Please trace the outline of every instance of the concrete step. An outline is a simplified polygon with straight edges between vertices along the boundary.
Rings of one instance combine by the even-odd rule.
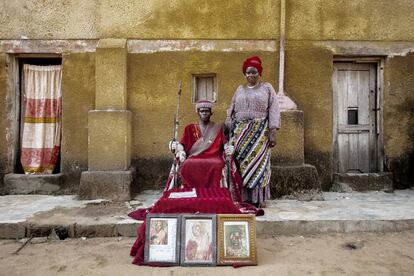
[[[377,192],[361,193],[323,193],[324,201],[270,200],[265,211],[265,216],[257,217],[257,235],[300,235],[316,233],[339,232],[386,232],[408,230],[414,229],[414,190],[399,190],[392,193]],[[142,222],[129,219],[126,214],[134,208],[148,206],[160,196],[159,190],[142,194],[132,201],[122,204],[96,200],[90,201],[80,201],[72,196],[47,196],[33,195],[0,197],[0,238],[15,239],[33,236],[49,236],[53,229],[60,238],[103,237],[125,236],[130,237],[136,236],[136,229]]]
[[[4,175],[5,193],[11,195],[34,194],[38,194],[49,195],[58,193],[62,187],[63,183],[62,179],[63,177],[61,173],[55,174],[38,175],[26,174],[18,174],[13,173]]]
[[[358,191],[362,192],[369,191],[378,191],[393,192],[393,180],[392,173],[388,172],[383,172],[381,173],[337,173],[333,174],[333,185],[331,190],[335,192],[347,192]]]

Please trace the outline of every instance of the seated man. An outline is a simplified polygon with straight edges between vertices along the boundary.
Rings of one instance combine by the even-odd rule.
[[[175,153],[178,160],[178,174],[180,177],[182,187],[191,188],[227,187],[224,147],[227,156],[233,155],[234,150],[233,146],[225,144],[226,140],[223,130],[223,125],[209,120],[212,115],[212,102],[203,99],[196,104],[196,110],[200,120],[196,123],[190,124],[186,126],[182,137],[180,143],[176,142],[170,142],[170,149]],[[166,191],[173,188],[173,168],[168,181]]]

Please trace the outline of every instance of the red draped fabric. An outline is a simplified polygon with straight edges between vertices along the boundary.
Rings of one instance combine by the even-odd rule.
[[[184,187],[188,188],[197,187],[201,188],[216,187],[220,187],[220,183],[222,176],[222,170],[224,166],[223,149],[223,145],[225,141],[225,137],[221,128],[220,130],[209,148],[204,151],[200,154],[193,156],[191,156],[181,165],[179,173]],[[190,124],[185,129],[180,143],[183,144],[185,152],[186,152],[188,156],[191,149],[196,141],[201,138],[201,132],[197,124]]]

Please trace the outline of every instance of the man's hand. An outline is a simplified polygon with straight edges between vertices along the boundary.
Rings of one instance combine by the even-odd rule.
[[[184,146],[178,142],[176,141],[170,141],[169,144],[169,148],[171,152],[175,154],[176,158],[179,158],[180,163],[184,162],[186,159],[186,154],[184,150]]]
[[[234,146],[230,144],[225,144],[224,147],[224,151],[226,156],[232,156],[234,154],[235,150]]]
[[[182,151],[184,151],[184,149],[183,145],[176,141],[170,141],[169,144],[169,148],[172,153],[176,153]]]
[[[182,163],[186,160],[186,155],[185,151],[178,151],[176,154],[176,158],[178,158],[181,164]]]
[[[276,131],[278,130],[274,129],[270,131],[269,136],[269,145],[272,149],[275,145],[276,147],[277,142],[276,137]]]

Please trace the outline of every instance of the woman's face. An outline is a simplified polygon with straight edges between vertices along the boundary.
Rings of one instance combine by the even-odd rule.
[[[249,85],[256,85],[259,80],[259,74],[258,70],[254,67],[247,67],[246,71],[245,72],[245,76],[247,81]]]

